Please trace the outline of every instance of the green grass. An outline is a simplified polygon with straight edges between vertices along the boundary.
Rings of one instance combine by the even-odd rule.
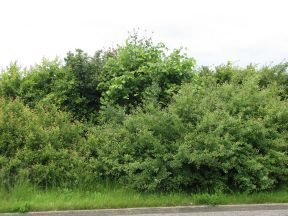
[[[288,190],[284,189],[272,192],[264,192],[252,194],[206,194],[197,194],[173,193],[163,194],[159,193],[149,194],[141,193],[121,188],[108,189],[106,188],[98,189],[94,191],[88,191],[61,189],[40,190],[35,187],[24,185],[18,186],[8,192],[4,189],[0,190],[0,212],[21,212],[34,211],[57,210],[80,209],[118,208],[137,207],[175,206],[178,205],[193,205],[206,204],[210,205],[225,204],[234,204],[269,203],[279,203],[288,202]]]

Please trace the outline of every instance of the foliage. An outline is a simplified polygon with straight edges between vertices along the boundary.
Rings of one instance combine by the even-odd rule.
[[[242,191],[249,192],[269,190],[277,188],[288,183],[288,80],[287,63],[259,68],[250,64],[246,68],[236,67],[229,63],[214,68],[204,67],[197,70],[193,67],[196,63],[179,49],[170,52],[162,43],[154,44],[150,38],[140,38],[136,33],[129,37],[125,44],[113,49],[97,51],[93,57],[79,49],[68,53],[63,61],[56,59],[52,61],[44,60],[39,64],[27,69],[21,69],[15,62],[0,74],[0,182],[9,189],[20,181],[43,187],[92,187],[101,182],[117,182],[125,186],[142,191],[174,191],[221,192]]]
[[[260,81],[254,77],[250,77],[250,79],[240,85],[231,83],[220,85],[215,82],[202,82],[201,86],[193,85],[184,86],[175,103],[172,108],[186,124],[191,130],[185,135],[184,140],[179,145],[179,150],[176,157],[181,161],[180,166],[183,174],[180,175],[182,179],[186,179],[185,185],[188,187],[199,187],[199,190],[212,188],[212,190],[221,190],[225,189],[251,191],[270,189],[281,183],[287,181],[287,131],[288,105],[287,101],[282,101],[278,95],[279,91],[273,85],[264,89],[259,88],[257,84]],[[192,178],[195,182],[191,181]]]
[[[87,140],[91,157],[97,158],[101,167],[100,171],[104,177],[116,181],[129,182],[130,185],[140,190],[149,191],[172,189],[167,185],[170,177],[169,162],[173,157],[176,147],[173,143],[181,136],[184,129],[181,123],[177,117],[156,109],[151,113],[146,113],[141,112],[125,118],[123,124],[111,123],[106,124],[93,129],[90,133]]]
[[[258,84],[262,89],[272,84],[276,85],[278,88],[282,88],[282,92],[278,92],[281,96],[287,99],[288,95],[288,63],[282,63],[277,65],[271,66],[265,66],[257,70],[257,67],[251,64],[244,68],[237,67],[233,66],[231,62],[229,62],[225,65],[221,65],[215,68],[215,70],[211,69],[207,67],[202,67],[199,73],[202,76],[208,76],[212,77],[218,81],[216,82],[220,84],[234,82],[240,84],[244,81],[253,77],[258,77]]]
[[[160,43],[155,45],[150,38],[139,38],[136,33],[128,38],[124,46],[118,46],[116,56],[108,58],[107,62],[103,69],[102,81],[98,87],[103,91],[103,103],[108,102],[126,107],[129,109],[142,104],[144,99],[147,95],[151,94],[150,90],[153,85],[157,85],[160,90],[157,95],[155,95],[159,103],[163,106],[167,106],[173,94],[177,92],[181,84],[190,80],[193,73],[193,67],[195,63],[194,59],[189,58],[178,49],[167,55],[167,49],[164,44]]]
[[[0,99],[0,177],[2,184],[8,186],[18,181],[29,181],[37,185],[45,187],[50,186],[67,186],[76,185],[81,182],[85,171],[88,171],[84,163],[84,159],[77,150],[83,141],[81,134],[83,133],[83,126],[78,123],[71,123],[68,115],[58,111],[53,107],[48,108],[38,105],[32,110],[24,106],[22,102],[17,99],[13,101],[9,101],[4,99]]]
[[[279,91],[274,85],[262,89],[258,86],[259,78],[255,76],[241,84],[235,83],[225,83],[220,85],[214,80],[204,78],[183,86],[175,100],[167,109],[161,110],[156,108],[146,112],[137,112],[125,118],[122,124],[110,123],[97,128],[90,134],[88,141],[92,155],[100,160],[101,174],[110,179],[119,180],[140,190],[147,191],[158,191],[185,190],[214,192],[219,191],[257,191],[270,189],[287,182],[287,156],[288,102],[283,100],[278,96]]]
[[[1,72],[0,75],[0,96],[10,98],[15,98],[19,95],[19,91],[21,83],[22,78],[20,70],[20,67],[18,67],[16,62],[11,64],[10,65],[7,69],[7,70]]]
[[[63,72],[63,68],[61,68],[61,62],[57,59],[50,61],[44,58],[41,64],[36,65],[29,70],[27,70],[20,84],[19,88],[19,92],[18,96],[22,98],[25,104],[31,107],[35,107],[37,103],[41,101],[45,102],[46,101],[51,102],[49,99],[55,90],[55,83],[60,79]],[[56,101],[53,102],[56,104]]]
[[[66,111],[70,111],[76,119],[86,119],[95,120],[98,111],[100,107],[100,100],[101,92],[98,91],[97,88],[99,81],[99,76],[103,64],[100,55],[100,51],[96,52],[95,56],[91,57],[86,53],[81,50],[77,49],[75,53],[69,52],[65,59],[65,65],[66,73],[63,77],[63,79],[56,82],[56,86],[55,93],[60,101],[61,106],[65,108]]]

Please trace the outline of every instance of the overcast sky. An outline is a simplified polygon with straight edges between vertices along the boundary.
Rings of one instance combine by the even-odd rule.
[[[155,42],[164,42],[169,48],[186,47],[188,54],[196,59],[198,65],[219,65],[229,60],[238,65],[244,66],[252,62],[262,65],[277,63],[288,60],[288,0],[282,0],[104,0],[100,1],[94,0],[0,0],[0,66],[7,66],[9,62],[17,60],[24,67],[41,61],[42,57],[51,58],[57,56],[62,57],[70,50],[80,48],[91,54],[98,49],[123,43],[128,34],[134,28],[139,28],[143,31],[154,32],[152,35]]]

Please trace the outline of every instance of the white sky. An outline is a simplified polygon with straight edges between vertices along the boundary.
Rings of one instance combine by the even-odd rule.
[[[97,49],[123,43],[129,31],[139,27],[143,31],[154,32],[152,36],[155,42],[163,41],[169,48],[187,47],[189,55],[195,58],[198,65],[219,65],[229,60],[238,65],[244,66],[250,63],[267,64],[288,61],[288,0],[146,0],[11,0],[0,0],[0,66],[4,67],[16,59],[23,67],[39,62],[44,57],[53,58],[57,55],[62,58],[70,50],[80,48],[92,55]]]

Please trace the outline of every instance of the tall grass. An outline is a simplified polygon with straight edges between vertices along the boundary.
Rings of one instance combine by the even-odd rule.
[[[80,209],[120,208],[135,207],[156,207],[165,206],[188,205],[197,205],[201,204],[214,205],[222,204],[267,203],[275,202],[277,203],[288,202],[288,189],[283,189],[272,192],[265,192],[250,194],[237,193],[231,194],[192,194],[176,192],[164,193],[141,193],[131,190],[119,187],[112,188],[107,186],[100,187],[94,190],[88,191],[77,189],[55,189],[43,190],[27,184],[19,185],[8,191],[2,188],[0,191],[0,212],[23,212],[34,211],[57,210]]]

